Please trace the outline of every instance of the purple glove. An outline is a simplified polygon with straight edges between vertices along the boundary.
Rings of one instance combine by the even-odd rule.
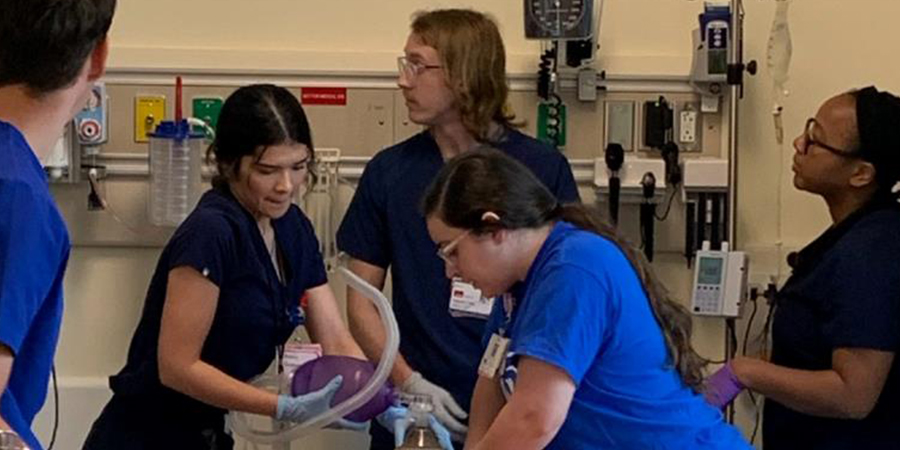
[[[706,401],[719,409],[723,409],[728,405],[743,391],[745,387],[734,374],[731,363],[729,362],[716,372],[707,378],[703,386],[702,391]]]

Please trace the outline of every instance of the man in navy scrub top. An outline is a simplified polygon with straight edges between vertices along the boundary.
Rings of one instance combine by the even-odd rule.
[[[467,430],[466,420],[482,348],[481,340],[490,306],[472,286],[445,278],[443,265],[428,234],[420,203],[424,192],[448,158],[484,145],[495,146],[528,166],[561,202],[579,201],[571,167],[559,151],[521,133],[510,124],[513,119],[507,107],[507,89],[503,43],[495,23],[484,14],[468,10],[437,10],[416,15],[403,54],[398,61],[400,71],[398,83],[408,106],[410,120],[427,128],[420,133],[377,154],[368,164],[337,235],[338,248],[352,256],[351,269],[374,286],[384,287],[388,268],[392,276],[393,307],[401,331],[400,353],[390,378],[405,393],[431,395],[436,418],[452,432],[460,447]],[[352,290],[348,291],[348,314],[351,331],[369,358],[378,359],[385,341],[376,310],[369,301]],[[373,423],[371,449],[394,449],[394,440],[390,433]],[[450,302],[451,296],[469,301]]]

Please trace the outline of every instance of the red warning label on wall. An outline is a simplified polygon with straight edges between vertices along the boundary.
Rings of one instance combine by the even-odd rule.
[[[305,105],[338,105],[345,106],[347,101],[347,88],[317,87],[303,87],[301,90],[301,103]]]

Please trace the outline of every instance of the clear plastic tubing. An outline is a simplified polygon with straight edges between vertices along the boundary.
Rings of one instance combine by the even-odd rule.
[[[373,302],[377,309],[386,333],[386,343],[377,368],[368,383],[358,392],[320,415],[298,424],[287,424],[284,429],[273,431],[258,430],[251,427],[247,413],[236,411],[231,412],[233,430],[242,437],[252,442],[262,444],[270,444],[291,442],[312,433],[357,409],[364,405],[379,392],[389,375],[398,351],[399,341],[399,330],[390,304],[382,292],[366,282],[339,263],[335,271],[342,276],[348,285]],[[280,386],[280,380],[275,376],[261,376],[252,383],[258,387],[269,388]]]

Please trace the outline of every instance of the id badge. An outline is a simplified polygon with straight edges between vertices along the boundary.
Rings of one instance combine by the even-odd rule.
[[[306,363],[322,356],[323,352],[320,344],[303,343],[290,341],[285,344],[282,362],[281,360],[283,373],[293,375],[297,368]]]
[[[473,318],[486,319],[490,316],[493,306],[494,298],[484,298],[480,290],[458,278],[454,278],[452,282],[450,299],[449,304],[449,311],[452,317],[468,317]]]
[[[479,365],[478,373],[482,376],[492,379],[495,377],[503,363],[510,343],[510,339],[503,337],[496,333],[493,333]]]

